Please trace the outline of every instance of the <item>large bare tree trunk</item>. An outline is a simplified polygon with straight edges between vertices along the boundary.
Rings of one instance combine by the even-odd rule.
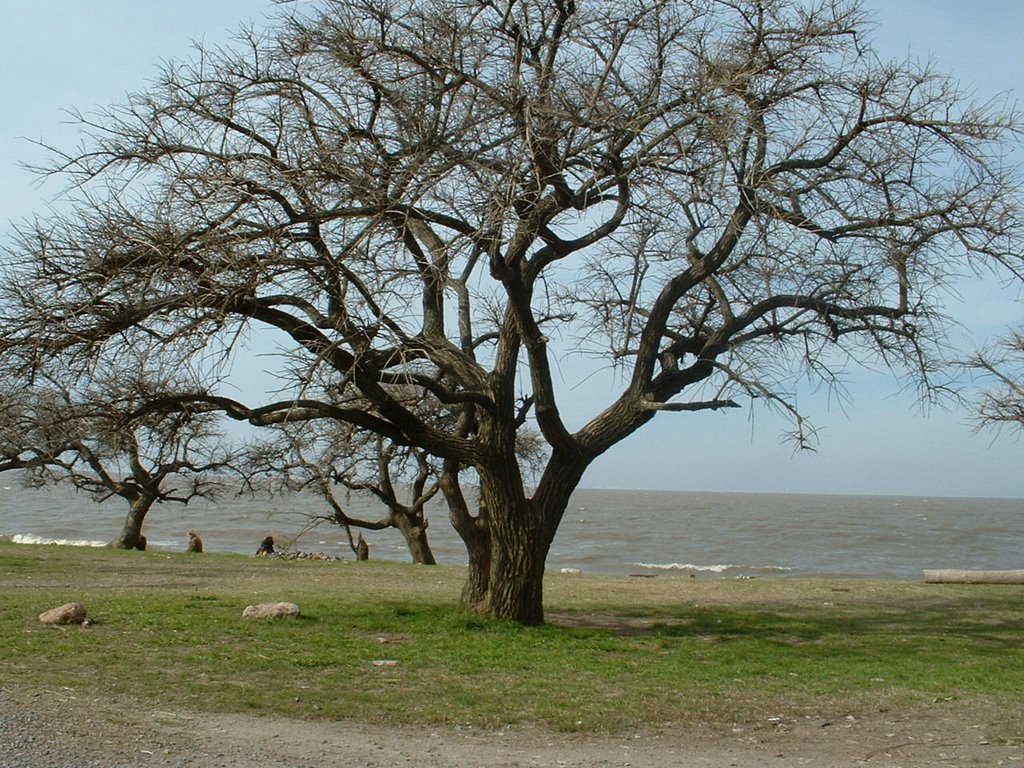
[[[552,457],[532,497],[528,499],[521,495],[521,482],[517,475],[499,473],[488,486],[486,496],[493,507],[490,524],[493,540],[487,611],[495,617],[527,624],[543,623],[543,587],[547,555],[572,493],[578,485],[589,462],[585,456],[575,455],[568,457]]]
[[[494,617],[526,624],[539,624],[543,622],[543,585],[545,562],[553,534],[545,521],[542,508],[524,497],[519,477],[504,472],[484,482],[484,497],[490,517],[491,553],[490,573],[485,610]]]
[[[495,617],[525,624],[540,624],[544,621],[543,602],[543,582],[545,562],[550,540],[533,526],[522,525],[515,517],[495,514],[492,528],[494,537],[488,594],[486,602],[486,611]],[[499,517],[507,518],[500,523],[496,522]]]

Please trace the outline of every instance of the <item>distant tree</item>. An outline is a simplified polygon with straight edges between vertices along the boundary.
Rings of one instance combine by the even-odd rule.
[[[77,191],[78,208],[23,229],[6,276],[2,345],[35,349],[34,365],[82,366],[113,343],[143,348],[175,341],[222,354],[244,337],[278,339],[282,393],[259,405],[218,393],[191,401],[258,424],[326,417],[442,459],[441,486],[471,556],[465,600],[496,616],[529,623],[542,621],[544,562],[571,495],[594,460],[659,414],[737,407],[745,396],[791,414],[798,443],[808,439],[791,392],[799,376],[833,385],[852,364],[891,366],[929,391],[948,352],[940,288],[978,260],[1021,267],[1018,185],[1001,153],[1016,126],[1013,114],[967,100],[953,81],[913,62],[880,62],[865,34],[868,19],[854,0],[483,0],[458,5],[401,0],[326,0],[291,5],[292,15],[265,36],[246,35],[235,51],[207,51],[193,63],[170,65],[159,82],[123,108],[83,120],[93,136],[81,151],[59,155],[54,167]],[[543,436],[548,458],[533,485],[516,460],[519,434],[532,426]],[[571,386],[601,372],[618,394],[581,419]],[[308,391],[317,376],[357,390],[366,406],[341,407]],[[447,414],[441,429],[397,396],[412,386]],[[480,507],[463,483],[479,481]]]
[[[140,404],[155,396],[167,394],[166,383],[156,384],[143,378],[131,380],[121,368],[114,379],[93,380],[85,389],[48,379],[2,392],[0,416],[0,470],[24,469],[24,481],[31,487],[65,483],[90,494],[97,503],[117,496],[129,504],[123,525],[109,546],[128,549],[145,549],[147,543],[142,531],[147,514],[156,503],[173,502],[185,504],[198,497],[211,498],[227,486],[226,474],[234,460],[217,425],[221,418],[215,414],[184,411],[136,417]]]
[[[246,469],[252,490],[313,491],[325,500],[332,512],[322,518],[344,527],[353,552],[357,551],[357,540],[350,529],[379,530],[395,528],[402,534],[413,561],[419,564],[436,564],[428,539],[427,505],[441,490],[441,468],[435,459],[417,447],[397,443],[380,435],[334,419],[283,421],[267,429],[271,434],[252,445],[247,452]],[[544,443],[535,430],[521,429],[517,438],[517,459],[525,476],[534,476],[544,464]],[[431,399],[425,399],[411,387],[404,396],[404,406],[438,429],[456,430],[456,425],[439,423],[447,412]],[[350,510],[352,493],[379,503],[385,509],[381,517],[371,519],[354,516]],[[361,403],[357,392],[348,393],[349,399],[343,403],[341,391],[320,392],[319,400],[333,402],[336,407],[373,409],[371,403]],[[457,528],[463,521],[450,515]],[[392,388],[395,397],[403,397],[397,388]]]
[[[250,486],[255,490],[311,492],[321,496],[330,509],[330,514],[319,518],[339,525],[345,530],[353,553],[358,550],[352,528],[367,530],[397,529],[402,535],[414,563],[433,565],[436,561],[427,538],[428,520],[425,505],[439,493],[437,474],[423,450],[395,444],[378,435],[355,429],[343,422],[321,420],[280,425],[273,430],[277,435],[262,440],[250,448],[246,463]],[[352,492],[360,494],[361,500],[376,500],[384,508],[380,517],[370,519],[352,514],[350,500]]]
[[[970,360],[969,366],[982,373],[991,385],[983,391],[977,412],[978,424],[987,427],[1007,427],[1024,430],[1024,332],[1017,328],[998,343],[983,350]]]

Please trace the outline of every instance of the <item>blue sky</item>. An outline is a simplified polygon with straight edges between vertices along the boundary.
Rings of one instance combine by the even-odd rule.
[[[923,410],[888,374],[864,372],[849,380],[852,401],[839,408],[821,393],[806,392],[801,403],[822,430],[818,452],[796,455],[778,438],[784,425],[774,415],[747,408],[726,413],[666,414],[600,459],[583,480],[583,486],[683,490],[1024,497],[1024,441],[1009,433],[973,432],[967,411]],[[58,188],[40,184],[19,165],[45,156],[28,140],[41,140],[62,146],[76,144],[64,110],[74,107],[84,111],[122,101],[125,93],[143,88],[161,60],[189,56],[192,41],[223,42],[240,22],[261,20],[270,9],[270,0],[35,0],[30,3],[4,2],[0,39],[0,226],[6,234],[8,223],[42,212]],[[1019,0],[871,0],[865,3],[880,23],[873,37],[884,56],[930,59],[984,96],[1005,92],[1015,99],[1024,96],[1024,52],[1018,38],[1024,26],[1024,3]],[[989,283],[963,284],[960,301],[951,298],[949,311],[982,336],[1022,318],[1016,296]],[[575,401],[593,411],[602,407],[607,394],[591,386],[581,388]]]

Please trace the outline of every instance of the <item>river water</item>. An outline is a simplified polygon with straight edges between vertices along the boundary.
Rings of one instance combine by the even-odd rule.
[[[925,568],[1024,569],[1024,499],[939,498],[711,493],[581,489],[574,495],[548,558],[549,570],[568,568],[605,575],[694,572],[703,576],[822,577],[918,579]],[[264,535],[272,534],[279,545],[352,559],[343,530],[330,523],[310,526],[326,509],[315,497],[292,495],[265,499],[241,497],[187,505],[163,504],[151,510],[144,528],[151,549],[180,551],[185,549],[186,531],[192,527],[203,537],[206,550],[253,554]],[[100,504],[69,488],[27,489],[10,476],[0,478],[0,538],[26,543],[103,544],[119,532],[126,507],[117,498]],[[430,507],[429,539],[439,563],[465,564],[464,547],[448,523],[444,506],[439,502]],[[395,531],[366,531],[372,559],[408,560],[402,539]],[[353,499],[350,508],[353,515],[373,518],[378,514],[368,500]]]

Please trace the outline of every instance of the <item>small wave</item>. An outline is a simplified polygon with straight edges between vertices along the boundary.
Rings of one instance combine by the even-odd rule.
[[[720,574],[730,571],[784,572],[794,570],[790,567],[778,566],[756,566],[732,564],[722,564],[704,565],[673,563],[632,563],[637,567],[658,570],[679,570],[716,573]]]
[[[47,538],[31,534],[16,534],[10,538],[13,544],[51,544],[67,546],[100,547],[105,547],[108,542],[89,540],[55,539]]]

